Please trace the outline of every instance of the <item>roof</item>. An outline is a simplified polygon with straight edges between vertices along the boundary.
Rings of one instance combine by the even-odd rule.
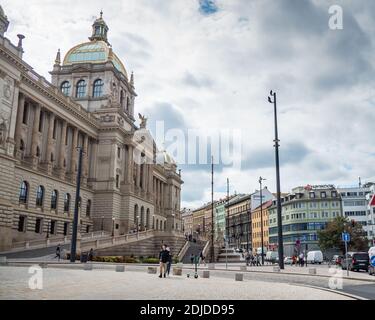
[[[265,209],[271,206],[273,202],[273,200],[268,200],[270,201],[265,202],[262,204],[262,208]],[[260,209],[261,207],[261,205],[260,205],[253,210],[254,211],[256,211]]]
[[[121,61],[113,51],[111,47],[103,40],[93,40],[93,41],[82,43],[76,46],[69,50],[64,59],[63,65],[70,65],[84,63],[102,64],[103,63],[111,62],[117,70],[127,77],[127,73],[125,68]]]

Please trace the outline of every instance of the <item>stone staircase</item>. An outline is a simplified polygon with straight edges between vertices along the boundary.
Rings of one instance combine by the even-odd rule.
[[[200,256],[200,254],[205,246],[206,243],[201,241],[199,241],[195,243],[193,242],[189,242],[189,246],[181,262],[185,264],[190,264],[191,262],[190,258],[192,254],[198,256]]]
[[[180,251],[186,242],[184,235],[171,235],[167,234],[165,235],[158,235],[145,239],[140,239],[139,241],[135,241],[131,243],[126,243],[121,245],[115,246],[108,248],[95,250],[94,253],[97,256],[123,256],[132,257],[130,256],[139,257],[153,257],[158,258],[161,247],[164,243],[170,247],[173,256],[177,256]]]
[[[232,248],[223,248],[222,250],[221,248],[218,258],[218,262],[223,263],[227,262],[230,263],[238,263],[243,262],[246,260],[243,258],[241,253],[236,253],[234,249]]]

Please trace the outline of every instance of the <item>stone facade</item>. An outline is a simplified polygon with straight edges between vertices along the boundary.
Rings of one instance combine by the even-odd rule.
[[[76,183],[79,160],[79,149],[83,150],[81,192],[79,203],[79,232],[87,232],[103,230],[118,235],[151,228],[163,231],[181,230],[180,203],[182,181],[175,162],[165,151],[159,151],[146,126],[148,120],[140,114],[141,124],[139,129],[135,124],[134,112],[136,95],[133,74],[129,78],[125,68],[108,43],[107,36],[108,30],[102,16],[94,22],[92,35],[89,42],[76,46],[68,52],[62,62],[59,50],[52,71],[52,84],[47,81],[22,60],[22,35],[16,47],[4,36],[7,26],[6,18],[1,8],[0,13],[1,32],[0,37],[0,242],[0,250],[9,250],[14,242],[43,238],[48,234],[57,235],[70,235],[74,212]]]

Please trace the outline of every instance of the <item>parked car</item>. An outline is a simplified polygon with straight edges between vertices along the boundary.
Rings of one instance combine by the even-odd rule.
[[[278,252],[274,251],[268,251],[266,254],[265,261],[269,263],[272,263],[273,264],[278,262]]]
[[[370,263],[368,269],[368,273],[371,275],[375,275],[375,264],[371,264],[371,258],[375,256],[375,247],[371,247],[368,252],[369,257],[370,261]]]
[[[323,261],[323,253],[320,251],[309,251],[307,255],[307,263],[314,264],[319,263],[317,264],[321,264]]]
[[[346,256],[342,259],[341,265],[343,270],[344,270],[348,269],[352,271],[356,271],[363,270],[368,271],[369,265],[369,254],[366,252],[348,252]]]

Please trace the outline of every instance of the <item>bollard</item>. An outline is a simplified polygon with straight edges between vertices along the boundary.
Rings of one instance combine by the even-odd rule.
[[[273,272],[280,272],[280,267],[278,266],[274,266],[273,268]]]
[[[241,266],[240,269],[240,271],[247,271],[247,266]]]
[[[147,269],[148,274],[157,274],[157,267],[148,267],[148,271]]]
[[[312,275],[316,275],[317,273],[317,269],[315,268],[310,268],[309,270],[309,274]]]
[[[244,275],[242,273],[239,273],[235,274],[235,281],[243,281]]]
[[[182,268],[180,268],[174,267],[173,270],[173,275],[178,276],[182,276]]]
[[[207,279],[210,278],[210,271],[205,271],[207,270],[203,271],[203,278]]]
[[[92,271],[93,269],[93,265],[90,263],[85,263],[84,266],[84,270],[87,271]]]
[[[215,264],[213,263],[209,263],[208,265],[208,269],[211,270],[215,270]]]
[[[116,272],[125,272],[125,266],[123,265],[117,265],[116,268]]]

